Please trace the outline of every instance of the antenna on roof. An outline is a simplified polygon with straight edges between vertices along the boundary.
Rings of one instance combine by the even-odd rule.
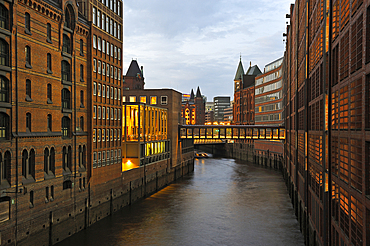
[[[241,60],[241,51],[240,53],[240,62]]]

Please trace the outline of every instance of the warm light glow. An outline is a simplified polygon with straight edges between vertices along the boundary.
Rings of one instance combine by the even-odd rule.
[[[129,159],[126,163],[126,165],[130,166],[131,165],[133,164]]]

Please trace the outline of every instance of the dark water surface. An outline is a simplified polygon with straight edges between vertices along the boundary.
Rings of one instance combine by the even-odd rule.
[[[275,245],[290,246],[304,245],[303,237],[299,230],[299,225],[296,220],[282,176],[279,172],[248,163],[239,162],[232,159],[210,159],[195,160],[195,168],[194,173],[172,184],[150,197],[122,209],[111,216],[102,220],[85,230],[61,242],[58,246],[69,245],[118,245],[122,246],[131,245]]]

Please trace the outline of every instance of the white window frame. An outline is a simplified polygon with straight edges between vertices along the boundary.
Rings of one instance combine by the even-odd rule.
[[[97,89],[97,85],[95,81],[93,84],[93,95],[96,96]]]
[[[109,99],[109,86],[107,85],[106,97]]]
[[[102,23],[101,27],[105,32],[105,27],[106,29],[105,24],[105,15],[106,14],[102,13]]]
[[[107,63],[103,62],[102,67],[102,73],[105,77],[105,68],[106,64]]]
[[[118,72],[118,81],[122,80],[121,79],[121,69],[119,67]]]
[[[105,142],[105,129],[102,129],[102,141]]]
[[[117,100],[117,88],[114,88],[114,99]]]
[[[113,129],[111,129],[111,132],[110,141],[113,141]]]
[[[111,44],[111,51],[110,49],[111,57],[115,56],[114,55],[114,50],[112,42]]]
[[[93,60],[93,72],[96,72],[97,63],[95,57]]]
[[[101,51],[101,37],[98,37],[98,50]]]
[[[111,66],[111,78],[113,78],[114,77],[113,66]]]
[[[96,142],[96,129],[93,129],[93,142]]]
[[[98,86],[98,96],[101,96],[101,83],[99,83]]]
[[[105,119],[106,117],[106,108],[107,107],[103,106],[102,111],[102,119]]]
[[[111,95],[111,99],[113,99],[113,94],[114,96],[113,91],[113,86],[111,86],[111,93],[110,91]]]
[[[102,61],[98,60],[98,74],[101,74],[101,62]]]
[[[106,76],[109,77],[110,75],[110,70],[109,72],[110,68],[110,67],[108,63],[107,62],[106,69]]]
[[[97,11],[96,7],[93,7],[93,18],[92,16],[93,20],[93,24],[96,25],[96,11]]]
[[[97,36],[95,35],[93,35],[93,48],[96,49],[97,47]]]
[[[106,42],[104,38],[102,41],[102,52],[105,53],[105,50],[106,46],[105,48]]]
[[[110,112],[110,108],[108,106],[107,109],[106,113],[107,113],[106,119],[109,120],[110,119],[109,116]]]
[[[118,100],[121,100],[121,95],[120,97],[121,91],[121,90],[122,89],[118,88],[118,97],[117,95]]]
[[[109,140],[109,129],[106,129],[106,142],[110,141]]]
[[[110,53],[109,51],[111,50],[109,50],[110,48],[110,44],[107,40],[106,44],[107,44],[106,48],[107,48],[106,53],[109,57]]]
[[[101,106],[98,106],[98,119],[101,119]]]
[[[100,29],[101,25],[100,26],[101,23],[100,19],[101,15],[101,11],[99,9],[97,12],[97,25]]]
[[[94,105],[93,108],[93,119],[96,119],[97,111],[96,105]]]
[[[111,120],[115,119],[114,118],[114,108],[111,108]]]
[[[101,142],[101,129],[98,129],[98,140],[97,138],[98,142]]]

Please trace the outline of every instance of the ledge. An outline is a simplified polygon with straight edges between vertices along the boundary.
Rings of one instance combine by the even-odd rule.
[[[20,132],[17,134],[14,132],[12,133],[13,137],[45,137],[57,137],[62,136],[62,133],[60,132]]]
[[[0,65],[0,70],[6,71],[7,72],[11,72],[12,71],[11,67],[2,65]]]
[[[72,82],[67,80],[62,80],[62,84],[72,86]]]
[[[12,107],[11,103],[5,102],[0,102],[0,108],[12,108]]]

